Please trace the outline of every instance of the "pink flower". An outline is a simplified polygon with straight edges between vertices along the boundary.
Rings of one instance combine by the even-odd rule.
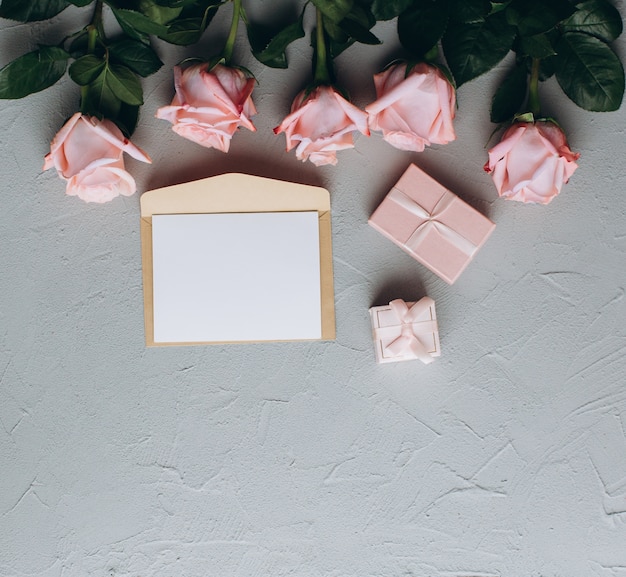
[[[456,98],[454,88],[439,69],[426,63],[420,63],[414,66],[407,76],[407,63],[399,63],[389,67],[382,72],[373,76],[378,100],[366,107],[370,130],[382,131],[384,140],[398,149],[420,152],[429,144],[445,144],[457,138],[453,127]]]
[[[287,152],[296,146],[296,157],[303,161],[309,160],[317,166],[337,163],[336,151],[354,147],[352,132],[356,130],[369,136],[366,114],[345,99],[332,86],[318,86],[309,93],[305,90],[299,93],[292,103],[291,112],[278,127],[274,128],[275,134],[285,133]]]
[[[191,65],[183,71],[179,66],[174,67],[175,85],[176,93],[170,106],[160,107],[155,117],[167,120],[173,124],[172,129],[178,134],[205,147],[218,149],[228,153],[231,138],[239,126],[243,126],[252,131],[256,130],[249,117],[257,113],[251,97],[255,82],[254,78],[248,78],[242,70],[217,64],[211,71],[207,71],[207,63]]]
[[[140,161],[151,163],[151,159],[140,149],[130,142],[113,122],[107,119],[101,120],[94,117],[76,113],[70,118],[53,139],[50,152],[45,157],[43,170],[55,167],[59,176],[67,181],[66,191],[68,195],[77,196],[86,202],[105,203],[120,195],[131,196],[136,190],[135,181],[125,169],[123,158],[124,151]]]
[[[504,134],[500,142],[489,151],[489,159],[484,167],[485,171],[490,172],[500,196],[512,200],[533,203],[547,204],[560,192],[563,184],[567,182],[578,166],[575,162],[581,154],[571,152],[562,130],[554,123],[547,121],[538,121],[534,123],[518,122],[512,125]]]

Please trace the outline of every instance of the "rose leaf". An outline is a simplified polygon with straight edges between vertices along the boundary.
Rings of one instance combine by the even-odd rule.
[[[390,20],[396,17],[411,6],[413,0],[373,0],[371,7],[372,12],[376,20]]]
[[[93,115],[101,116],[114,120],[119,113],[122,102],[113,92],[108,83],[107,79],[109,72],[107,66],[93,82],[88,85],[86,94],[81,103],[83,112]]]
[[[576,5],[577,11],[561,24],[564,31],[573,31],[584,32],[600,38],[606,41],[610,41],[614,40],[622,33],[623,27],[622,19],[618,10],[611,4],[605,0],[587,0]]]
[[[441,39],[448,23],[448,0],[437,0],[424,3],[416,3],[398,16],[397,26],[399,38],[402,46],[414,56],[421,58]]]
[[[456,80],[457,87],[490,70],[504,58],[510,49],[516,34],[516,28],[506,23],[505,13],[501,11],[488,17],[481,21],[472,23],[461,23],[451,19],[442,40],[442,44],[446,60]]]
[[[129,69],[124,66],[113,64],[109,64],[108,69],[108,73],[106,77],[106,82],[112,91],[121,101],[131,105],[139,105],[143,104],[143,95],[140,82],[135,74]]]
[[[203,31],[201,18],[189,18],[176,20],[168,27],[166,34],[158,36],[171,44],[186,46],[195,43],[199,41]]]
[[[327,18],[338,23],[350,12],[353,6],[353,0],[312,0],[312,2],[322,13]]]
[[[535,58],[543,59],[555,55],[555,52],[549,39],[546,34],[538,34],[538,35],[527,37],[518,37],[519,42],[516,43],[515,49],[518,54]]]
[[[69,54],[61,48],[45,46],[37,50],[26,54],[14,60],[0,70],[0,99],[17,99],[45,89],[57,82],[66,71]]]
[[[583,109],[591,111],[610,111],[617,110],[620,106],[623,98],[625,82],[624,69],[618,57],[605,42],[593,36],[578,32],[570,32],[563,34],[556,47],[557,56],[556,77],[559,84],[568,97]]]
[[[287,64],[286,49],[289,44],[305,35],[302,22],[302,13],[298,20],[291,23],[274,35],[268,34],[262,26],[253,24],[249,21],[247,27],[249,41],[255,58],[265,65],[275,68],[287,68]]]
[[[69,69],[69,74],[73,81],[77,83],[80,86],[84,86],[89,84],[95,80],[100,75],[106,64],[104,60],[92,54],[88,54],[79,58],[72,63]]]
[[[518,65],[512,71],[503,81],[496,91],[492,100],[491,111],[491,122],[496,123],[501,123],[510,119],[518,112],[526,97],[528,77],[525,65]]]
[[[124,32],[132,38],[142,40],[145,35],[155,35],[159,36],[167,34],[168,28],[165,26],[152,21],[146,16],[140,12],[128,9],[113,9],[113,13]]]
[[[508,23],[517,26],[520,36],[533,36],[547,31],[555,27],[558,23],[572,15],[576,9],[572,3],[568,0],[515,0],[506,8],[505,12]]]
[[[51,18],[66,8],[70,4],[65,0],[2,0],[0,7],[0,17],[17,21],[24,22],[47,20]]]
[[[154,51],[150,46],[135,40],[125,38],[114,43],[109,46],[109,53],[112,58],[130,69],[141,76],[146,77],[154,73],[161,68],[163,64]]]

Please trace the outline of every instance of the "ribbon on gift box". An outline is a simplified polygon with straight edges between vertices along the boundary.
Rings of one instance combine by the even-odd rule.
[[[429,212],[420,205],[413,199],[397,188],[393,188],[389,194],[388,197],[412,214],[423,220],[404,244],[408,248],[414,252],[425,235],[433,228],[437,230],[442,236],[464,253],[471,257],[479,248],[458,232],[440,220],[441,216],[445,211],[457,198],[454,194],[446,190],[442,196],[433,208],[432,212]]]
[[[409,355],[420,360],[426,364],[432,363],[433,358],[424,345],[417,336],[421,334],[431,334],[437,330],[437,323],[431,320],[423,321],[417,320],[435,304],[433,299],[429,297],[424,297],[410,307],[401,299],[395,299],[388,304],[398,320],[399,326],[389,326],[375,329],[375,337],[379,339],[397,335],[399,327],[401,334],[384,348],[384,352],[390,356]]]

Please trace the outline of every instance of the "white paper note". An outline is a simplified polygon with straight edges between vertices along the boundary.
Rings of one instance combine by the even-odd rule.
[[[318,212],[154,215],[152,219],[154,318],[154,343],[321,339],[320,255]]]

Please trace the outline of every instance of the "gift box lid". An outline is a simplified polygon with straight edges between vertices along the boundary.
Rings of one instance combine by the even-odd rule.
[[[369,311],[371,320],[374,343],[377,362],[382,363],[419,359],[427,363],[441,354],[440,349],[438,326],[434,300],[428,297],[424,297],[418,301],[407,302],[397,299],[386,305],[370,307]],[[393,342],[402,337],[404,327],[409,327],[413,337],[421,343],[420,354],[413,353],[410,346],[401,346],[394,350]],[[409,318],[402,319],[403,315]]]
[[[456,280],[496,227],[494,223],[416,166],[411,164],[370,218],[368,223],[450,284]]]

